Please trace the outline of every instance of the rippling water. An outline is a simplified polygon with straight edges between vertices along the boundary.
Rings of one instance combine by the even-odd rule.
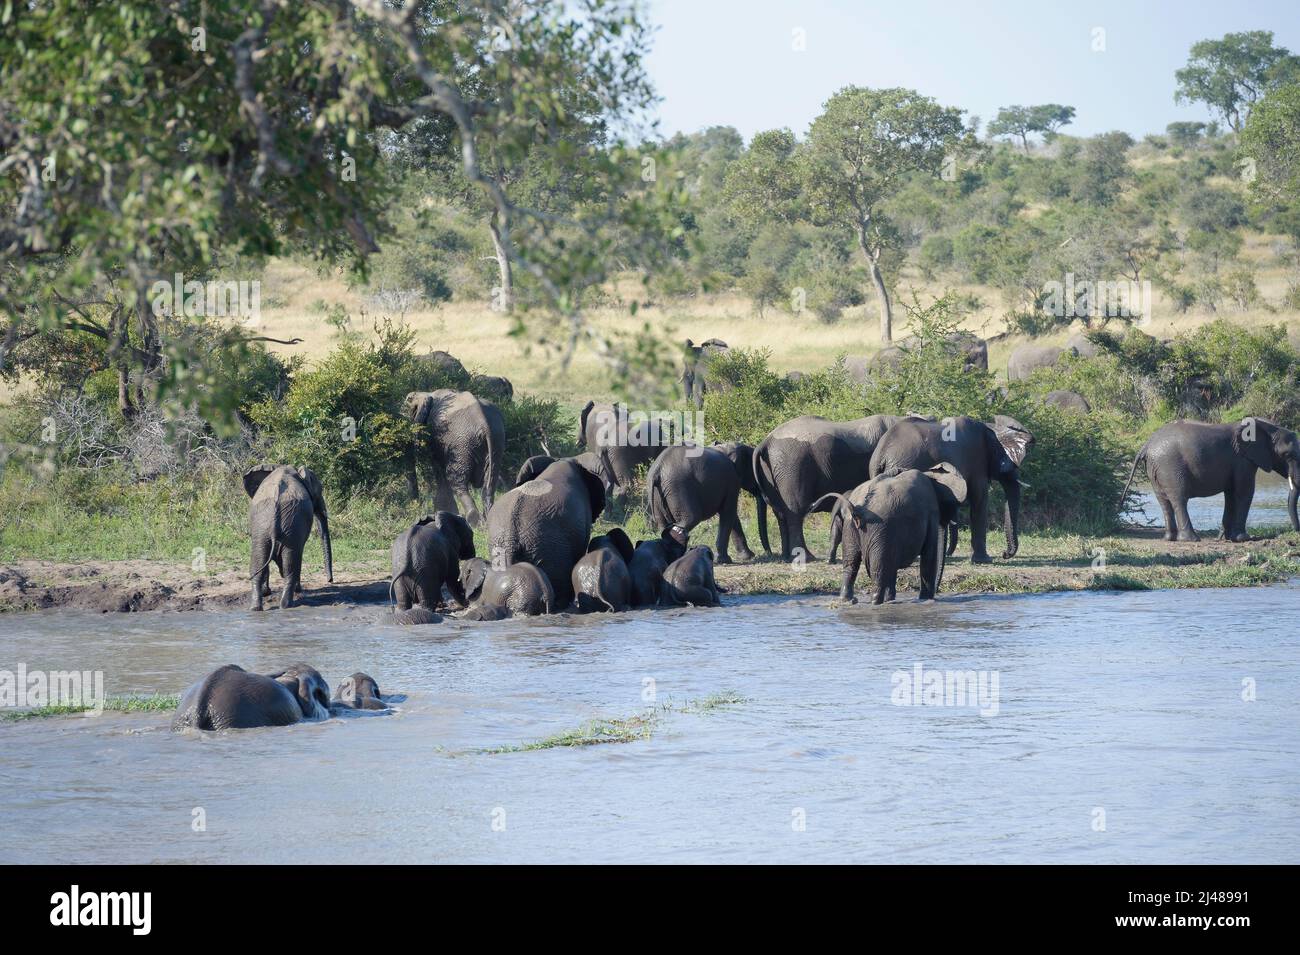
[[[226,661],[263,671],[300,659],[316,665],[332,685],[358,668],[372,673],[386,692],[407,695],[398,714],[224,734],[171,733],[168,714],[109,714],[0,724],[0,862],[562,862],[566,861],[1173,862],[1300,862],[1300,586],[1246,590],[946,598],[936,604],[830,610],[825,599],[749,599],[724,608],[401,629],[379,624],[377,609],[118,615],[37,614],[0,617],[0,668],[103,669],[108,692],[175,692]],[[651,739],[628,743],[489,755],[481,749],[539,739],[597,716],[626,717],[641,712],[648,677],[662,706],[734,690],[747,702],[702,713],[668,711]],[[891,702],[895,671],[911,672],[918,663],[927,669],[997,672],[998,713],[986,717],[970,706],[901,706]],[[206,832],[191,831],[196,806],[206,813]],[[1256,681],[1256,702],[1241,699],[1246,678]]]

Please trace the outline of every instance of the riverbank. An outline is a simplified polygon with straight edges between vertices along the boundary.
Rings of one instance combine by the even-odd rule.
[[[1284,527],[1254,528],[1250,542],[1235,544],[1207,538],[1195,543],[1166,542],[1158,529],[1130,527],[1111,535],[1096,537],[1077,535],[1023,535],[1018,557],[981,566],[970,563],[967,535],[946,569],[940,594],[1022,594],[1085,590],[1133,590],[1247,586],[1278,582],[1300,576],[1300,535]],[[0,565],[0,613],[66,608],[104,612],[227,610],[245,606],[250,596],[243,565],[221,564],[207,572],[196,572],[188,562],[128,560],[62,562],[20,559]],[[843,565],[814,561],[798,567],[769,556],[747,563],[718,566],[716,577],[730,596],[769,594],[837,594]],[[304,603],[308,605],[384,605],[388,599],[387,553],[377,552],[359,560],[336,564],[334,584],[326,584],[319,568],[306,570]],[[916,567],[900,575],[899,599],[912,599],[917,591]],[[998,554],[1004,544],[999,535],[990,533],[990,553]],[[871,594],[865,573],[858,580],[858,597]]]

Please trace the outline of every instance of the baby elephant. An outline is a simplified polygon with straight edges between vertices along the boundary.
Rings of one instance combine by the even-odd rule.
[[[358,672],[343,680],[336,689],[331,705],[335,707],[346,707],[354,709],[375,710],[387,710],[390,706],[384,701],[376,681],[366,673]]]
[[[813,511],[835,511],[844,528],[844,572],[840,600],[856,604],[853,588],[861,563],[876,586],[873,604],[895,600],[898,571],[920,560],[920,600],[934,599],[942,577],[947,530],[967,496],[966,483],[954,465],[944,462],[929,470],[889,469],[845,495],[831,492],[814,503]]]
[[[474,558],[466,562],[461,572],[460,585],[466,597],[473,605],[464,618],[480,620],[502,619],[506,616],[530,616],[550,613],[555,610],[555,594],[549,578],[535,566],[527,562],[514,563],[502,569],[494,569],[489,562],[481,558]]]
[[[423,517],[400,535],[394,542],[391,549],[392,577],[390,592],[395,598],[400,624],[435,622],[437,608],[442,599],[442,590],[444,583],[459,607],[468,605],[460,580],[460,560],[475,556],[473,530],[464,518],[446,511],[439,511],[435,515]],[[412,609],[414,603],[423,609],[423,614],[402,614]]]
[[[674,524],[662,532],[660,539],[639,541],[636,545],[629,567],[631,582],[631,603],[636,607],[659,605],[664,587],[664,573],[670,564],[682,556],[686,551],[688,537],[686,531],[678,525]]]
[[[719,589],[714,578],[714,556],[712,550],[705,546],[695,546],[668,566],[663,575],[664,583],[661,599],[663,605],[680,606],[685,605],[715,607],[720,605]]]
[[[172,729],[218,730],[290,725],[305,720],[321,720],[329,717],[330,695],[328,684],[315,669],[300,662],[279,672],[266,675],[249,673],[234,664],[221,667],[185,691],[172,723]]]
[[[578,612],[583,613],[606,611],[623,612],[630,607],[632,585],[629,565],[634,555],[634,547],[622,528],[613,528],[604,535],[594,537],[589,544],[587,554],[575,565],[571,576]]]

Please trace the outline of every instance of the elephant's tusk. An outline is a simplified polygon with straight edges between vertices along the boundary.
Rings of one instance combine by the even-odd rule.
[[[1030,488],[1033,486],[1021,480],[1017,480],[1019,485],[1024,488]]]

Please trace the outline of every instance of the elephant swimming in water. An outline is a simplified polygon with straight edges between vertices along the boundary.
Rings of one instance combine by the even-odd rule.
[[[265,675],[250,673],[233,664],[221,667],[185,691],[172,722],[172,729],[224,730],[287,725],[303,721],[323,720],[330,716],[330,689],[320,673],[308,665],[299,663],[277,672]]]

